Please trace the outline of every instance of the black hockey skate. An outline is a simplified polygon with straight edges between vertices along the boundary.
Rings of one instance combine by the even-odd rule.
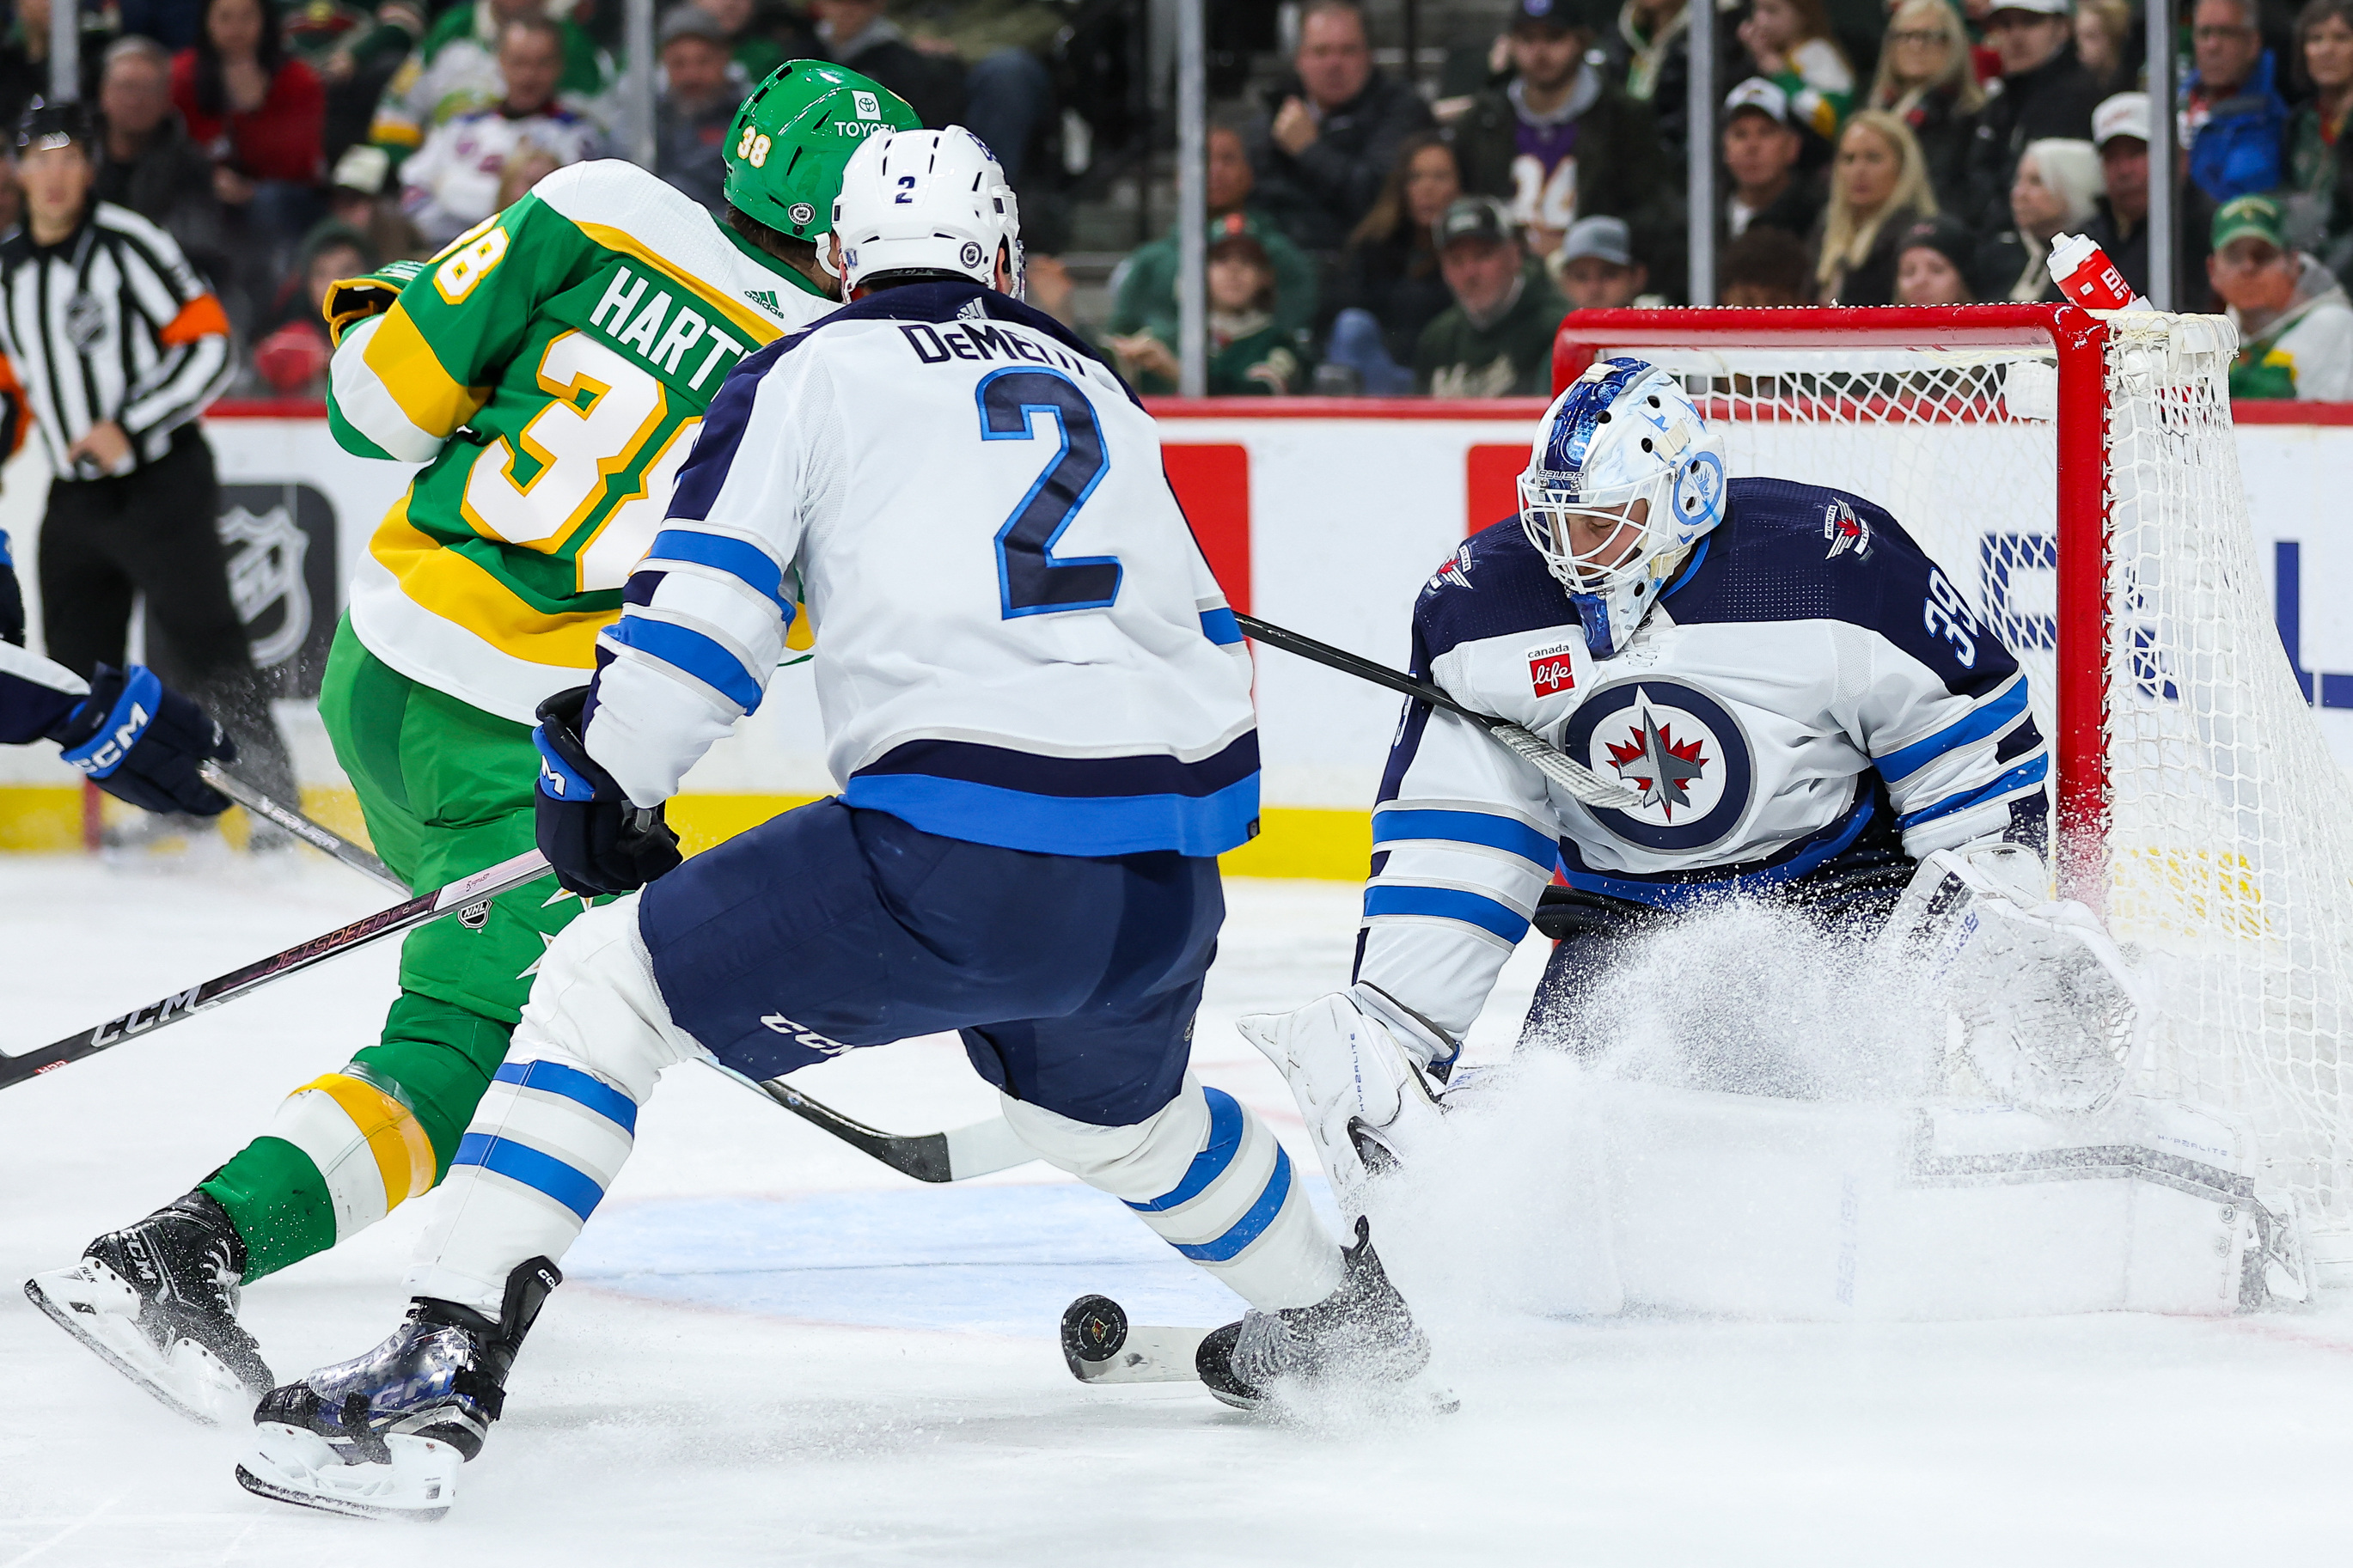
[[[477,1456],[503,1404],[503,1386],[517,1351],[561,1272],[541,1257],[517,1267],[509,1277],[498,1323],[466,1307],[429,1298],[417,1298],[402,1327],[375,1350],[269,1392],[254,1413],[256,1444],[236,1473],[240,1485],[264,1498],[357,1517],[435,1521],[448,1512],[459,1468]]]
[[[1346,1279],[1334,1295],[1310,1306],[1271,1312],[1249,1311],[1241,1321],[1213,1331],[1201,1341],[1194,1363],[1202,1384],[1219,1400],[1237,1408],[1257,1411],[1272,1401],[1325,1393],[1403,1394],[1417,1406],[1450,1413],[1459,1405],[1451,1394],[1429,1384],[1424,1375],[1431,1353],[1428,1340],[1387,1275],[1369,1240],[1369,1222],[1361,1215],[1356,1220],[1356,1244],[1342,1250]]]
[[[196,1191],[132,1225],[93,1240],[75,1268],[38,1275],[25,1283],[26,1295],[60,1326],[163,1404],[193,1420],[210,1425],[243,1414],[275,1382],[254,1341],[237,1323],[238,1289],[248,1258],[244,1242],[216,1201]]]

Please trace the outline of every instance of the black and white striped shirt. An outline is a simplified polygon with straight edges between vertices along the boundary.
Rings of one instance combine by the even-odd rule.
[[[17,375],[57,475],[91,479],[102,475],[86,462],[77,475],[65,454],[94,424],[114,420],[132,440],[134,466],[162,458],[176,429],[193,420],[222,391],[232,373],[228,321],[217,300],[164,230],[128,209],[101,201],[74,233],[54,247],[37,246],[23,227],[0,243],[0,342]]]

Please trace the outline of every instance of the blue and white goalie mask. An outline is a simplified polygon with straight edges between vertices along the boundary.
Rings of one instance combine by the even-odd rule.
[[[1569,594],[1594,656],[1606,659],[1622,649],[1693,545],[1723,519],[1726,476],[1721,444],[1673,375],[1638,359],[1599,361],[1556,398],[1533,445],[1529,465],[1519,478],[1520,517],[1525,534]]]

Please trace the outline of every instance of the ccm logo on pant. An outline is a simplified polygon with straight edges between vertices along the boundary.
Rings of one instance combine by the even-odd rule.
[[[828,1055],[839,1055],[849,1051],[852,1047],[807,1029],[779,1013],[763,1016],[760,1021],[766,1028],[788,1037],[797,1045]]]

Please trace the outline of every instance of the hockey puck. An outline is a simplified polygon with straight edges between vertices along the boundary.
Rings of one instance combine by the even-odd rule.
[[[1060,1329],[1061,1345],[1068,1362],[1107,1363],[1124,1348],[1130,1329],[1126,1313],[1114,1300],[1101,1295],[1088,1295],[1074,1301],[1063,1313]]]

